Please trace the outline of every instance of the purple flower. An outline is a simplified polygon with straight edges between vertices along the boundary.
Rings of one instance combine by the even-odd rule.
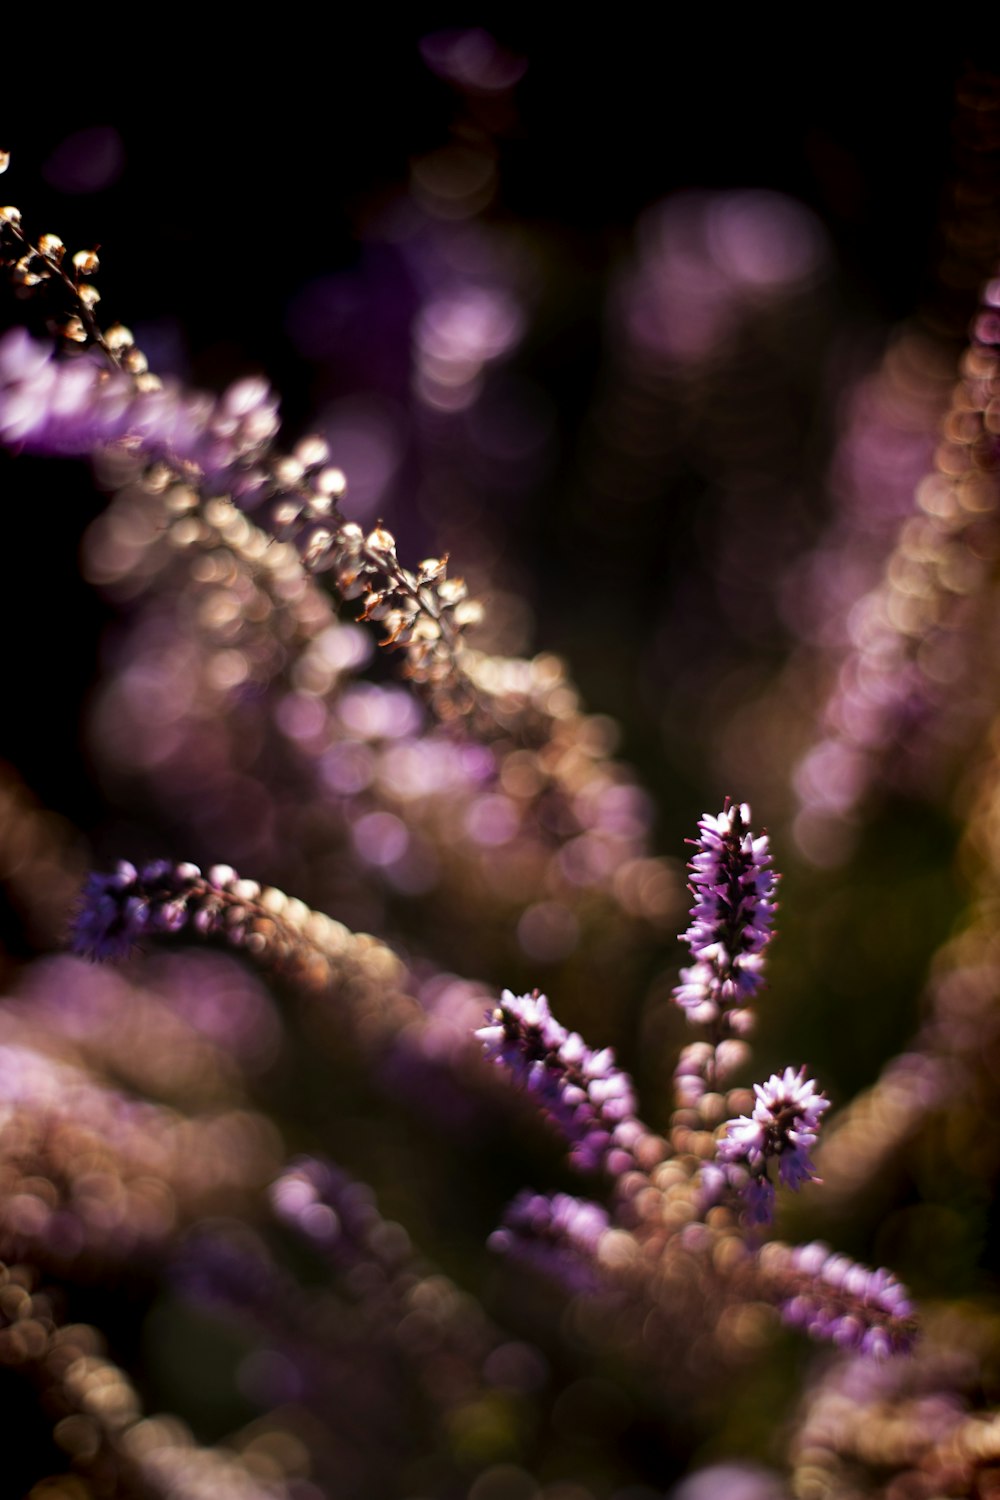
[[[529,1265],[563,1282],[570,1291],[592,1291],[600,1285],[601,1277],[597,1259],[601,1239],[610,1227],[609,1215],[600,1205],[560,1193],[545,1195],[525,1191],[517,1196],[506,1209],[502,1226],[489,1237],[490,1248]]]
[[[84,884],[80,906],[71,931],[71,949],[79,955],[97,960],[118,960],[127,958],[140,941],[147,935],[178,932],[188,921],[188,901],[201,882],[198,867],[188,864],[172,866],[164,860],[150,863],[140,872],[129,862],[121,861],[112,874],[91,873]]]
[[[804,1067],[797,1072],[790,1068],[753,1088],[758,1100],[753,1113],[728,1122],[725,1135],[716,1143],[719,1161],[729,1164],[745,1164],[750,1174],[746,1192],[748,1216],[755,1223],[769,1223],[773,1212],[774,1189],[768,1175],[768,1162],[777,1159],[781,1183],[795,1190],[816,1177],[809,1152],[816,1141],[821,1116],[829,1106],[829,1101],[807,1077]]]
[[[572,1162],[586,1171],[603,1167],[615,1173],[632,1166],[632,1151],[646,1132],[635,1118],[635,1099],[631,1078],[616,1066],[612,1049],[590,1050],[578,1034],[569,1032],[553,1017],[546,996],[537,993],[517,997],[505,990],[496,1009],[488,1015],[488,1024],[477,1031],[488,1058],[509,1069],[517,1082],[539,1098],[544,1110],[570,1142]]]
[[[0,442],[44,453],[84,456],[118,440],[126,440],[150,456],[182,467],[192,465],[205,479],[228,488],[269,446],[278,429],[276,398],[264,380],[252,377],[235,383],[218,399],[145,376],[138,382],[126,373],[108,369],[92,351],[72,359],[58,359],[52,346],[35,342],[23,329],[14,329],[0,343]]]
[[[323,1253],[338,1271],[360,1264],[379,1264],[386,1270],[397,1268],[411,1258],[408,1238],[399,1226],[387,1224],[379,1211],[372,1190],[325,1159],[302,1156],[292,1162],[271,1186],[269,1196],[276,1216]]]
[[[749,1021],[743,1010],[762,984],[763,950],[770,939],[775,907],[776,882],[766,835],[755,836],[749,831],[750,811],[746,804],[730,805],[728,798],[720,815],[705,814],[699,821],[700,834],[691,866],[690,888],[695,898],[691,924],[680,939],[688,945],[695,963],[682,971],[673,997],[693,1022],[714,1024],[725,1014],[729,1030],[740,1034]]]
[[[904,1287],[888,1270],[868,1268],[832,1251],[822,1242],[814,1242],[792,1249],[776,1245],[767,1247],[771,1254],[768,1267],[787,1291],[780,1304],[783,1320],[821,1340],[827,1340],[877,1358],[909,1349],[915,1332],[914,1310]]]

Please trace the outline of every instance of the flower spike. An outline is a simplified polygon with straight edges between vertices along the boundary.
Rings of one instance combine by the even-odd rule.
[[[914,1308],[903,1285],[885,1268],[871,1269],[832,1251],[820,1241],[791,1248],[774,1242],[763,1250],[761,1268],[765,1281],[770,1281],[784,1321],[818,1339],[878,1359],[910,1350],[917,1332]]]
[[[631,1165],[634,1148],[649,1134],[635,1117],[636,1102],[631,1078],[616,1065],[612,1049],[592,1051],[578,1034],[568,1032],[552,1015],[547,998],[538,992],[518,997],[505,989],[495,1010],[487,1015],[488,1024],[475,1033],[483,1043],[487,1057],[508,1070],[529,1092],[538,1096],[546,1114],[569,1141],[571,1161],[585,1171],[603,1167],[615,1174]]]
[[[695,963],[682,971],[673,996],[692,1022],[716,1025],[725,1018],[728,1030],[739,1035],[749,1027],[751,1017],[745,1007],[762,985],[763,951],[772,936],[776,886],[766,834],[754,836],[750,830],[750,810],[747,804],[730,804],[728,799],[719,815],[704,814],[699,822],[700,834],[690,866],[690,888],[695,898],[691,924],[680,939],[688,945]]]
[[[795,1191],[806,1182],[816,1179],[810,1152],[816,1140],[821,1115],[829,1108],[829,1101],[807,1077],[804,1066],[797,1073],[791,1068],[754,1087],[757,1103],[751,1115],[728,1121],[726,1134],[716,1144],[719,1161],[729,1164],[745,1164],[750,1173],[746,1195],[750,1222],[767,1223],[773,1218],[774,1186],[768,1174],[769,1161],[779,1162],[779,1181]]]

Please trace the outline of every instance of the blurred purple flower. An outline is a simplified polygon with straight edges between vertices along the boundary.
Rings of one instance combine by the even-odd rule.
[[[273,439],[278,429],[276,398],[264,379],[248,377],[235,383],[219,398],[189,392],[175,382],[162,383],[151,377],[134,377],[110,368],[91,351],[74,358],[57,358],[54,347],[33,340],[23,329],[14,329],[0,341],[0,442],[39,453],[86,456],[115,441],[126,440],[153,458],[162,458],[179,466],[192,465],[206,478],[219,483],[250,464]],[[122,337],[130,347],[132,337],[122,330]]]
[[[816,1339],[829,1341],[877,1358],[908,1349],[912,1342],[914,1309],[902,1284],[886,1269],[871,1269],[833,1252],[822,1242],[812,1242],[787,1252],[788,1270],[795,1284],[794,1293],[783,1301],[781,1309],[785,1322],[804,1330]]]
[[[595,1290],[601,1280],[597,1257],[601,1239],[610,1227],[609,1214],[600,1205],[560,1193],[546,1195],[525,1191],[514,1199],[505,1212],[502,1226],[490,1236],[489,1244],[492,1249],[535,1268],[561,1282],[572,1292]]]
[[[80,907],[73,925],[70,941],[74,953],[97,960],[118,960],[128,957],[141,939],[151,933],[176,932],[184,926],[188,916],[186,900],[201,872],[193,865],[170,866],[166,861],[148,864],[141,873],[129,862],[121,860],[112,874],[90,873],[84,885]]]

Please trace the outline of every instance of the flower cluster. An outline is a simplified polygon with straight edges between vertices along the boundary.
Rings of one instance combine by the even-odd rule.
[[[92,873],[85,883],[70,935],[73,950],[85,958],[119,960],[148,939],[185,933],[196,938],[217,940],[247,956],[269,974],[293,982],[302,993],[320,1002],[314,1018],[323,1031],[349,1031],[357,1041],[390,1064],[393,1051],[402,1054],[410,1081],[464,1067],[472,1050],[467,1032],[455,1033],[455,1017],[442,1005],[414,993],[422,987],[391,948],[367,934],[351,932],[346,926],[278,890],[241,877],[230,865],[212,865],[206,873],[190,862],[175,864],[160,860],[139,868],[123,860],[112,874]],[[458,983],[443,987],[458,1017],[480,1006],[486,993],[471,983],[466,990]]]
[[[578,1034],[567,1031],[553,1016],[547,998],[538,992],[517,997],[505,989],[497,1007],[488,1016],[488,1024],[477,1032],[489,1060],[509,1070],[514,1080],[537,1097],[544,1112],[569,1142],[571,1160],[582,1170],[604,1169],[619,1174],[629,1165],[646,1132],[635,1118],[636,1103],[631,1079],[616,1065],[612,1049],[590,1050]]]
[[[197,866],[157,861],[140,870],[123,862],[112,875],[91,875],[76,923],[74,943],[80,953],[106,958],[124,957],[140,939],[189,929],[205,937],[220,936],[307,984],[323,986],[354,970],[331,967],[331,952],[345,948],[344,929],[220,865],[203,877]],[[657,1200],[657,1162],[682,1148],[681,1139],[662,1142],[637,1118],[633,1082],[616,1064],[611,1049],[593,1050],[555,1019],[546,997],[537,991],[519,997],[506,990],[477,1035],[488,1059],[511,1074],[537,1101],[568,1143],[570,1159],[578,1169],[608,1171],[620,1192],[622,1211],[649,1219],[650,1203]],[[701,1174],[701,1213],[735,1193],[745,1196],[750,1222],[767,1222],[775,1197],[767,1166],[778,1159],[780,1181],[795,1189],[814,1175],[810,1153],[827,1101],[806,1074],[789,1069],[757,1087],[754,1114],[731,1121],[716,1150],[723,1169],[706,1163]],[[824,1278],[819,1301],[807,1320],[802,1308],[813,1307],[801,1273],[813,1264],[808,1255],[768,1289],[789,1320],[842,1341],[855,1329],[858,1343],[875,1354],[906,1344],[909,1306],[889,1272],[856,1272],[842,1277],[838,1261]],[[601,1207],[561,1195],[526,1194],[515,1200],[492,1244],[559,1277],[565,1285],[593,1291],[605,1278],[602,1238],[615,1225]],[[334,1169],[310,1160],[289,1174],[275,1190],[275,1208],[318,1244],[323,1241],[337,1263],[365,1254],[369,1216],[352,1185]],[[716,1049],[705,1046],[688,1065],[705,1070]],[[834,1319],[826,1313],[834,1280],[842,1292]],[[665,1207],[685,1180],[682,1175],[664,1194]]]
[[[690,863],[692,893],[695,897],[691,924],[681,938],[690,948],[694,964],[683,970],[673,996],[692,1022],[722,1026],[739,1036],[752,1024],[746,1007],[762,985],[763,950],[770,940],[775,908],[776,879],[772,871],[767,835],[754,836],[750,830],[749,806],[727,802],[720,815],[706,814],[700,819],[696,853]]]
[[[525,1191],[517,1196],[506,1209],[502,1224],[489,1238],[490,1247],[499,1253],[524,1262],[572,1290],[593,1291],[599,1287],[601,1279],[598,1270],[601,1241],[611,1227],[610,1215],[600,1205],[562,1193],[547,1195]]]
[[[342,598],[364,597],[364,616],[384,624],[383,645],[407,649],[407,674],[428,689],[432,702],[445,719],[477,709],[491,717],[463,659],[462,631],[483,617],[462,579],[447,576],[447,556],[428,558],[414,572],[400,564],[393,535],[380,524],[367,534],[338,510],[347,483],[341,470],[330,463],[328,445],[316,435],[304,438],[288,456],[272,448],[278,431],[277,401],[266,381],[253,376],[236,382],[217,400],[151,374],[130,330],[119,324],[102,331],[92,312],[98,297],[89,277],[97,270],[96,256],[83,251],[75,280],[67,275],[48,235],[42,248],[30,246],[22,234],[18,209],[0,209],[0,253],[3,236],[27,248],[13,270],[29,263],[40,267],[26,289],[59,285],[79,306],[69,338],[85,350],[69,361],[19,328],[0,339],[0,444],[45,454],[97,457],[111,445],[123,446],[149,463],[164,463],[181,479],[212,495],[227,491],[238,505],[259,513],[273,535],[292,541],[308,569],[332,571]]]
[[[701,817],[698,851],[691,862],[692,921],[683,938],[698,962],[683,971],[673,996],[693,1024],[701,1024],[708,1037],[683,1048],[674,1073],[676,1130],[694,1124],[707,1134],[743,1096],[739,1090],[726,1095],[717,1092],[747,1060],[754,1015],[750,1005],[763,981],[763,952],[772,935],[776,881],[766,835],[754,836],[749,826],[751,812],[746,804],[734,805],[727,799],[720,814]],[[752,1113],[729,1119],[724,1135],[715,1144],[716,1163],[703,1167],[699,1202],[703,1213],[717,1203],[743,1199],[750,1224],[764,1224],[773,1217],[774,1185],[769,1175],[769,1162],[778,1159],[780,1183],[795,1189],[815,1176],[810,1154],[821,1117],[829,1103],[802,1070],[788,1069],[755,1086],[756,1103]]]
[[[779,1181],[793,1190],[816,1178],[811,1157],[821,1117],[830,1104],[804,1070],[788,1068],[755,1087],[754,1113],[730,1120],[715,1147],[717,1162],[703,1162],[692,1184],[688,1129],[681,1117],[667,1142],[658,1142],[638,1120],[632,1080],[615,1068],[610,1051],[594,1053],[555,1019],[546,997],[538,992],[518,997],[507,991],[478,1034],[487,1054],[535,1097],[569,1143],[571,1162],[584,1169],[601,1165],[612,1174],[620,1191],[618,1211],[637,1215],[630,1226],[636,1252],[645,1240],[670,1252],[674,1242],[662,1224],[743,1202],[750,1225],[770,1222],[776,1193],[768,1166],[777,1160]],[[913,1335],[912,1308],[900,1284],[885,1270],[871,1271],[813,1245],[794,1252],[773,1244],[759,1263],[758,1287],[779,1305],[788,1323],[879,1357],[907,1347]],[[720,953],[724,936],[734,951],[757,957],[770,933],[774,882],[766,842],[748,832],[749,809],[727,805],[718,818],[702,818],[702,851],[696,864],[696,905],[689,941],[709,947],[704,937],[714,935],[716,951],[704,960],[726,966],[727,983],[743,1002],[759,983],[759,967],[750,967],[744,979]],[[604,1236],[618,1225],[601,1207],[561,1195],[523,1194],[515,1200],[490,1244],[547,1272],[571,1289],[594,1291],[609,1269],[600,1251]],[[678,1067],[681,1097],[703,1114],[707,1107],[706,1081],[745,1059],[746,1044],[732,1038],[686,1047]],[[629,1263],[631,1252],[618,1249],[611,1262]]]
[[[872,1270],[831,1251],[824,1243],[816,1242],[790,1249],[778,1245],[768,1246],[763,1258],[764,1270],[784,1287],[780,1308],[786,1322],[807,1332],[811,1337],[880,1358],[910,1348],[915,1330],[914,1308],[903,1285],[886,1269]]]
[[[364,617],[382,623],[385,646],[407,647],[409,675],[421,682],[440,685],[454,672],[460,632],[483,618],[480,604],[470,599],[463,579],[447,576],[447,558],[429,558],[414,572],[400,564],[393,535],[381,525],[368,532],[342,517],[337,506],[346,486],[342,471],[330,465],[327,445],[319,438],[305,438],[290,457],[278,457],[270,452],[278,429],[277,402],[266,381],[251,376],[235,383],[218,399],[188,392],[178,384],[108,369],[96,350],[69,361],[17,328],[0,340],[0,443],[39,453],[86,456],[118,443],[172,467],[179,478],[204,486],[208,493],[229,492],[238,505],[263,514],[272,533],[293,542],[309,569],[332,571],[342,598],[363,597]],[[106,336],[115,349],[132,343],[130,331],[113,327]],[[478,697],[468,682],[453,711],[474,707]]]
[[[537,992],[519,997],[506,990],[478,1035],[488,1059],[507,1070],[538,1102],[568,1143],[570,1160],[581,1170],[605,1169],[622,1192],[622,1212],[634,1213],[638,1194],[647,1225],[662,1234],[650,1209],[663,1191],[665,1215],[686,1174],[661,1179],[657,1164],[672,1151],[637,1118],[633,1082],[616,1064],[610,1048],[595,1052],[554,1018],[546,997]],[[155,862],[140,872],[125,863],[112,876],[92,876],[77,926],[76,946],[94,955],[120,957],[140,938],[177,932],[185,923],[202,936],[222,934],[258,957],[267,957],[267,929],[283,903],[292,909],[283,920],[320,951],[337,926],[304,910],[296,916],[295,903],[241,879],[228,867],[215,867],[205,879],[196,866]],[[743,1163],[749,1170],[748,1197],[751,1221],[769,1218],[774,1189],[767,1175],[768,1161],[778,1158],[780,1180],[794,1188],[813,1175],[809,1152],[827,1102],[804,1073],[789,1069],[758,1087],[755,1114],[732,1122],[717,1151],[726,1171],[704,1165],[701,1210],[706,1213],[726,1185],[740,1190]],[[842,1342],[850,1337],[873,1354],[904,1347],[910,1336],[910,1306],[889,1272],[870,1272],[834,1258],[824,1272],[819,1292],[805,1283],[816,1256],[812,1250],[802,1259],[772,1259],[762,1285],[792,1323]],[[561,1195],[526,1194],[515,1200],[492,1244],[559,1277],[566,1285],[589,1291],[601,1285],[607,1269],[601,1247],[606,1232],[617,1227],[601,1207]],[[308,1160],[292,1170],[275,1189],[275,1208],[337,1262],[370,1256],[371,1214],[357,1188],[333,1168]],[[301,983],[332,982],[329,969],[314,971],[300,956],[288,971]],[[289,963],[288,936],[278,946],[279,961]],[[832,1314],[830,1286],[840,1293]],[[612,1261],[624,1254],[619,1243]]]
[[[751,1222],[768,1223],[773,1214],[774,1186],[768,1175],[769,1162],[777,1159],[780,1182],[794,1190],[816,1177],[810,1154],[816,1141],[820,1118],[829,1106],[829,1100],[817,1091],[815,1082],[807,1078],[804,1066],[798,1072],[788,1067],[781,1076],[773,1075],[766,1083],[753,1086],[758,1101],[751,1116],[743,1116],[728,1123],[725,1136],[717,1143],[717,1155],[726,1164],[746,1164],[751,1175],[746,1197]]]
[[[0,343],[0,443],[42,453],[85,456],[118,441],[177,466],[182,472],[192,469],[210,485],[226,487],[269,446],[277,431],[277,401],[265,381],[251,377],[235,383],[219,399],[187,392],[176,383],[146,382],[109,368],[94,352],[69,360],[58,358],[54,347],[34,341],[23,329],[13,329]],[[123,328],[109,330],[108,336],[118,345],[131,343],[131,332]]]

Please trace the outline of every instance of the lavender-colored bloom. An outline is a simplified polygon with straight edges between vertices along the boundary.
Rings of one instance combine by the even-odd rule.
[[[881,1268],[873,1270],[834,1253],[822,1242],[813,1242],[790,1250],[777,1246],[769,1247],[777,1253],[788,1294],[780,1303],[783,1320],[815,1337],[878,1358],[909,1349],[915,1332],[914,1309],[902,1284],[888,1271]]]
[[[786,1500],[787,1493],[778,1474],[753,1464],[732,1462],[713,1465],[696,1471],[669,1493],[668,1500]]]
[[[703,1162],[698,1175],[697,1211],[702,1219],[711,1209],[720,1205],[731,1207],[735,1204],[743,1204],[746,1223],[757,1225],[770,1223],[773,1217],[775,1196],[774,1187],[766,1173],[751,1174],[739,1156],[729,1162],[720,1154],[720,1160]]]
[[[121,861],[112,875],[92,873],[84,884],[81,903],[70,934],[70,945],[75,954],[100,960],[123,958],[144,938],[178,933],[189,928],[202,937],[221,936],[231,946],[249,948],[258,958],[269,952],[273,963],[289,959],[297,941],[315,958],[327,937],[334,948],[342,947],[347,930],[274,889],[263,890],[257,882],[241,878],[230,865],[214,864],[203,874],[198,865],[157,860],[140,867]]]
[[[750,1223],[759,1225],[770,1223],[773,1218],[775,1198],[774,1186],[766,1175],[757,1175],[749,1178],[743,1191],[747,1218]]]
[[[79,955],[99,960],[117,960],[126,958],[143,938],[151,934],[177,932],[187,921],[187,900],[201,876],[197,866],[184,864],[173,867],[162,861],[149,864],[140,872],[129,862],[121,860],[112,874],[91,873],[85,882],[80,907],[71,932],[71,948]]]
[[[276,1216],[315,1246],[339,1271],[360,1263],[380,1264],[384,1271],[395,1270],[412,1256],[408,1237],[399,1225],[389,1225],[381,1216],[371,1189],[328,1161],[313,1157],[301,1157],[292,1162],[270,1188],[269,1196]]]
[[[795,1190],[816,1177],[809,1153],[815,1143],[821,1116],[829,1106],[829,1101],[807,1077],[804,1067],[797,1072],[790,1068],[754,1088],[758,1101],[751,1116],[728,1121],[726,1135],[717,1143],[717,1154],[721,1162],[747,1165],[750,1174],[746,1192],[748,1216],[755,1223],[769,1223],[773,1211],[774,1189],[768,1175],[768,1162],[777,1159],[781,1183]]]
[[[544,1110],[569,1141],[571,1160],[584,1171],[603,1167],[615,1173],[632,1165],[632,1151],[646,1131],[635,1118],[635,1099],[631,1078],[616,1066],[612,1049],[592,1051],[579,1035],[568,1031],[553,1017],[546,996],[537,993],[517,997],[505,989],[498,1007],[488,1017],[489,1024],[477,1031],[489,1059],[509,1069],[517,1082],[539,1098]]]
[[[305,438],[292,455],[279,457],[271,450],[278,430],[277,401],[266,381],[255,377],[236,382],[218,400],[144,373],[135,377],[105,367],[91,351],[68,361],[18,328],[0,341],[0,443],[48,454],[91,456],[117,442],[165,465],[206,493],[223,492],[248,511],[272,500],[266,525],[277,538],[293,542],[307,569],[331,569],[343,598],[365,597],[364,618],[384,624],[384,644],[408,648],[410,677],[434,686],[442,703],[450,688],[464,713],[482,696],[458,664],[461,631],[481,618],[481,605],[468,598],[464,580],[447,577],[447,559],[426,559],[415,573],[401,567],[392,533],[378,525],[366,536],[358,524],[343,521],[337,506],[346,485],[342,472],[327,463],[328,451],[322,439]]]
[[[698,1172],[697,1213],[702,1219],[711,1208],[721,1204],[730,1203],[736,1198],[748,1199],[750,1182],[749,1175],[741,1165],[723,1165],[716,1161],[705,1161]]]
[[[147,378],[140,382],[119,371],[110,370],[91,352],[73,359],[58,359],[52,346],[35,342],[23,329],[15,329],[0,341],[0,442],[43,453],[84,456],[116,441],[126,440],[153,458],[163,459],[181,468],[192,465],[207,480],[227,487],[273,440],[278,427],[276,399],[265,381],[253,377],[236,382],[217,400],[205,394],[186,392],[181,386]]]
[[[762,985],[763,950],[770,939],[775,909],[776,877],[772,871],[767,835],[754,836],[749,829],[750,809],[746,804],[730,804],[728,800],[719,815],[706,814],[700,819],[696,853],[690,863],[690,888],[695,898],[691,924],[680,939],[688,945],[695,963],[682,971],[673,997],[693,1021],[714,1024],[725,1014],[730,1030],[740,1033],[748,1021],[744,1008]]]
[[[516,1196],[505,1212],[502,1226],[490,1236],[489,1245],[496,1251],[527,1264],[564,1283],[570,1291],[592,1291],[600,1285],[601,1277],[597,1259],[601,1239],[610,1227],[609,1215],[600,1205],[560,1193],[545,1195],[526,1191]]]

